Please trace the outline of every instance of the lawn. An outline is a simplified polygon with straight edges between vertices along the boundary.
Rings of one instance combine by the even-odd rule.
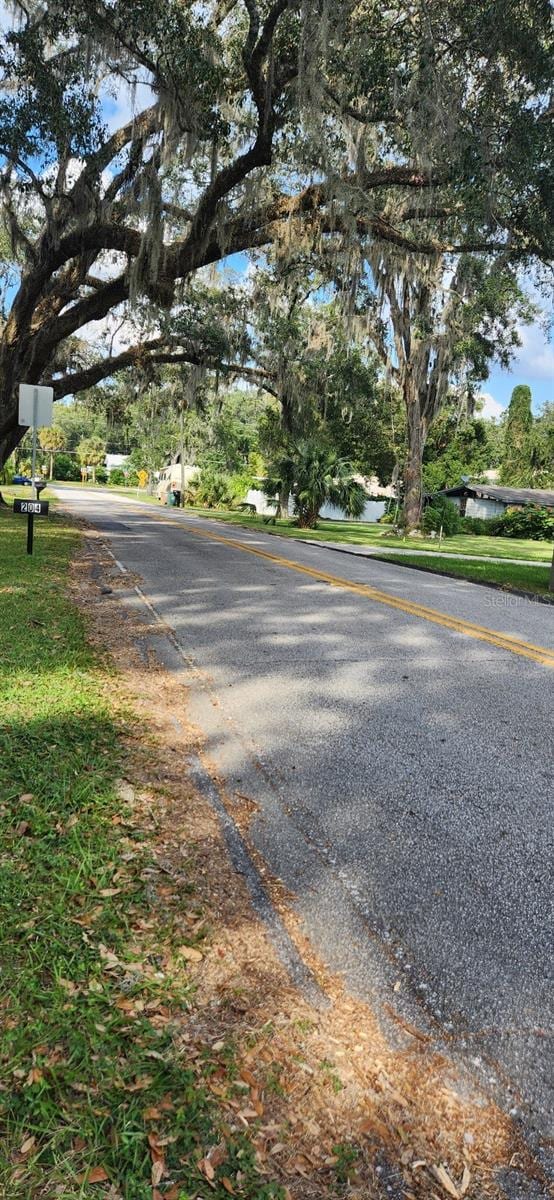
[[[0,1194],[17,1200],[92,1199],[107,1192],[97,1184],[112,1184],[108,1194],[130,1200],[191,1196],[221,1200],[230,1193],[256,1200],[284,1195],[281,1188],[258,1178],[247,1134],[227,1137],[225,1159],[209,1179],[198,1168],[203,1147],[214,1145],[222,1138],[218,1102],[209,1090],[211,1064],[176,1047],[173,1018],[187,1009],[193,992],[186,959],[198,953],[177,919],[155,909],[149,889],[150,836],[127,820],[127,796],[120,780],[120,735],[131,715],[122,706],[112,672],[86,643],[81,617],[66,595],[68,564],[78,545],[79,533],[56,515],[42,522],[33,558],[25,556],[24,521],[0,509],[0,617],[3,634],[0,656],[0,791],[2,817],[0,891],[0,1006],[2,1031],[0,1061]],[[158,1192],[159,1179],[178,1176],[180,1186]],[[160,963],[180,962],[171,972]]]
[[[135,487],[116,486],[110,487],[106,484],[101,484],[83,483],[80,481],[61,481],[53,480],[51,484],[55,487],[68,488],[94,492],[99,491],[106,491],[140,500],[149,503],[153,503],[159,506],[159,499],[154,495],[150,495],[146,490]]]
[[[549,564],[532,566],[506,562],[500,563],[464,561],[437,554],[433,559],[415,555],[378,554],[379,561],[392,562],[396,565],[414,567],[431,573],[437,572],[472,581],[497,585],[508,590],[513,589],[525,590],[535,594],[548,594],[549,572]]]
[[[295,538],[328,541],[356,545],[378,546],[384,550],[391,548],[409,548],[413,544],[417,548],[439,553],[447,548],[449,552],[503,558],[527,559],[538,562],[551,562],[553,548],[552,543],[533,541],[529,539],[518,539],[462,534],[443,540],[440,551],[437,541],[432,539],[405,539],[389,534],[390,526],[345,521],[341,522],[320,520],[316,530],[299,530],[291,519],[279,520],[274,524],[267,525],[262,517],[225,510],[216,510],[189,508],[188,511],[227,522]]]

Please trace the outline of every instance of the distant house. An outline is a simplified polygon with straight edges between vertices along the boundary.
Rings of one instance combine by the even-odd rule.
[[[347,518],[342,510],[328,504],[324,504],[319,513],[320,518],[335,521],[353,520],[361,522],[377,522],[386,510],[385,498],[394,498],[395,490],[393,486],[382,486],[376,476],[366,477],[359,475],[353,477],[366,489],[367,499],[363,512],[359,518]],[[244,503],[255,509],[259,515],[275,515],[275,502],[268,499],[263,491],[255,487],[249,489],[244,499]],[[294,508],[293,499],[289,496],[289,515],[293,516]]]
[[[509,508],[523,508],[529,506],[545,507],[554,510],[554,492],[538,489],[523,489],[497,486],[486,483],[472,483],[462,483],[454,488],[445,489],[440,493],[454,502],[462,515],[470,517],[490,518],[502,514]]]
[[[120,454],[106,454],[105,467],[109,475],[114,468],[123,468],[128,461],[130,455]]]

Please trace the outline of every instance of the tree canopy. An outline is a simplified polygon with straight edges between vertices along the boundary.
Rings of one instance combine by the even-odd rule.
[[[316,257],[344,294],[356,292],[381,246],[395,257],[397,276],[412,256],[456,272],[460,252],[512,264],[547,258],[551,225],[549,114],[549,6],[546,0],[471,5],[455,0],[380,5],[371,0],[223,0],[185,6],[178,0],[151,0],[130,5],[118,0],[35,0],[14,6],[19,17],[0,42],[0,140],[5,317],[0,340],[0,463],[18,442],[16,383],[51,382],[57,398],[77,393],[131,366],[190,363],[260,380],[250,353],[251,294],[215,285],[213,269],[234,254],[272,246],[283,262],[290,254]],[[113,322],[103,343],[91,332],[107,319]]]

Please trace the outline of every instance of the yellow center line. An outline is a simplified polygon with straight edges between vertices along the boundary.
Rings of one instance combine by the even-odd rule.
[[[494,631],[475,623],[443,613],[431,607],[397,597],[366,584],[358,583],[297,562],[214,532],[183,525],[179,522],[156,516],[157,521],[200,537],[209,539],[257,556],[283,567],[288,568],[334,587],[360,594],[374,601],[489,644],[547,666],[554,668],[554,651],[525,641],[514,635]]]

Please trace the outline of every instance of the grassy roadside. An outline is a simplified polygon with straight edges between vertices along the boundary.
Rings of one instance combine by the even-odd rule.
[[[418,538],[416,542],[391,535],[386,525],[320,520],[317,529],[308,531],[299,529],[291,519],[277,521],[273,524],[265,524],[263,517],[225,510],[204,509],[187,506],[187,510],[199,515],[250,528],[294,538],[321,541],[331,541],[344,544],[377,546],[384,551],[396,548],[408,549],[414,543],[418,550],[427,550],[435,554],[440,554],[436,540]],[[452,553],[504,558],[523,559],[539,562],[550,562],[552,555],[552,545],[527,539],[517,539],[462,534],[443,540],[442,548]]]
[[[507,590],[514,589],[528,591],[533,594],[541,594],[548,595],[549,564],[529,566],[509,562],[503,563],[464,561],[437,554],[427,559],[417,555],[399,555],[384,553],[374,556],[380,561],[407,567],[414,567],[428,573],[438,573],[485,584],[493,584]]]
[[[202,931],[184,933],[175,914],[152,909],[148,834],[135,829],[128,812],[132,788],[120,781],[120,734],[132,715],[121,706],[108,665],[86,644],[81,616],[66,597],[67,567],[79,541],[76,531],[54,516],[42,524],[33,559],[26,558],[21,520],[2,510],[0,514],[0,621],[5,635],[1,656],[0,791],[2,814],[0,894],[1,1022],[3,1027],[0,1057],[0,1194],[14,1198],[85,1200],[99,1195],[128,1200],[168,1200],[236,1194],[254,1200],[285,1195],[282,1188],[260,1179],[247,1134],[223,1137],[223,1117],[209,1085],[216,1066],[209,1056],[189,1055],[175,1044],[174,1014],[188,1010],[194,990],[188,967],[201,956]],[[231,1047],[226,1047],[224,1089],[236,1073]],[[206,1167],[207,1149],[222,1143],[225,1150]]]

